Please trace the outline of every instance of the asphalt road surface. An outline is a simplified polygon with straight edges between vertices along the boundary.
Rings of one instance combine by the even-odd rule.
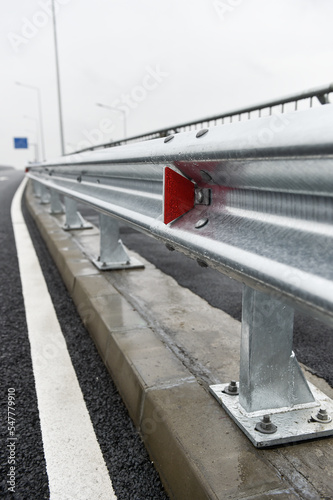
[[[23,172],[0,169],[0,323],[1,409],[0,427],[1,453],[0,498],[9,499],[29,500],[49,499],[47,468],[44,452],[38,407],[21,283],[10,211],[13,196],[23,177]],[[23,206],[23,211],[58,318],[94,430],[108,470],[117,499],[132,500],[167,499],[155,468],[151,462],[140,438],[129,417],[126,409],[88,333],[85,329],[70,298],[59,274],[51,259],[34,223]],[[15,493],[10,492],[8,488],[10,451],[8,444],[9,431],[7,415],[9,394],[13,394],[15,390],[15,472]]]

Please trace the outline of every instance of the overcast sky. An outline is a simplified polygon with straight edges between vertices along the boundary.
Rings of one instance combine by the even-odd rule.
[[[55,0],[58,12],[57,26],[65,142],[67,152],[93,144],[123,137],[123,113],[96,107],[98,101],[115,107],[126,113],[127,132],[129,136],[217,114],[228,110],[333,82],[333,2],[329,0],[74,0]],[[39,140],[36,134],[38,112],[36,91],[15,85],[16,81],[38,87],[41,93],[46,159],[60,155],[59,124],[52,20],[49,0],[0,0],[1,69],[0,164],[8,164],[20,168],[34,158],[34,147],[28,150],[13,150],[13,137],[28,137],[31,144]]]

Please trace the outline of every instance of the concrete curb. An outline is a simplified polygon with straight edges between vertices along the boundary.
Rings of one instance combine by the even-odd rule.
[[[121,394],[135,425],[139,430],[170,497],[177,499],[254,499],[333,498],[333,438],[273,449],[256,450],[206,390],[209,383],[220,383],[235,377],[238,372],[239,324],[224,313],[211,307],[204,301],[176,284],[173,280],[145,261],[146,270],[99,272],[87,258],[98,253],[99,233],[97,229],[86,231],[64,232],[61,228],[63,216],[49,216],[47,205],[40,205],[29,186],[26,195],[27,205],[42,235],[87,328],[93,338],[102,358]],[[333,390],[324,382],[309,376],[310,380],[332,397]]]

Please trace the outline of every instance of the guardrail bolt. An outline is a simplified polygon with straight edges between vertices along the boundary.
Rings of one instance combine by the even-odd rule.
[[[164,139],[164,143],[170,142],[174,137],[174,135],[169,135]]]
[[[207,133],[208,131],[208,129],[202,129],[198,131],[196,135],[197,138],[201,137]]]
[[[318,422],[325,423],[330,423],[332,420],[331,416],[328,414],[326,409],[324,408],[320,408],[316,415],[312,416],[312,419]]]
[[[267,415],[264,415],[260,422],[257,422],[255,426],[255,430],[265,434],[272,434],[276,432],[277,430],[277,426],[272,423],[270,415],[266,414]]]
[[[200,204],[207,205],[207,206],[211,204],[211,189],[207,188],[202,188],[204,189],[198,188],[196,188],[195,191],[195,205]]]
[[[175,248],[171,245],[169,243],[165,243],[167,244],[165,245],[168,250],[171,251],[175,251]]]
[[[195,228],[198,229],[206,225],[207,224],[209,219],[207,218],[202,218],[204,219],[200,219],[195,225]]]
[[[203,170],[200,170],[202,179],[206,182],[208,182],[212,181],[212,178],[210,174]]]
[[[198,190],[196,193],[196,199],[197,203],[201,203],[203,201],[204,197],[202,190]]]
[[[236,381],[232,380],[233,381],[230,381],[229,385],[224,388],[223,392],[229,395],[233,395],[231,396],[237,395],[239,394],[238,387]]]

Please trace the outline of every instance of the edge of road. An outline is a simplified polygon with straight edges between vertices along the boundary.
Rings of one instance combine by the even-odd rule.
[[[180,499],[270,499],[277,496],[280,500],[298,498],[310,499],[333,498],[333,437],[283,446],[272,449],[258,450],[248,440],[209,393],[208,384],[222,383],[238,377],[240,323],[184,288],[134,252],[128,252],[145,264],[145,269],[100,272],[91,262],[91,257],[99,254],[99,229],[64,232],[61,228],[65,216],[49,214],[49,205],[42,205],[34,196],[29,182],[25,197],[27,206],[59,270],[79,313],[120,393],[171,498]],[[329,396],[333,397],[333,389],[324,381],[307,372],[307,378]]]
[[[89,498],[98,498],[106,500],[117,500],[106,464],[98,441],[94,429],[66,344],[51,297],[21,210],[21,201],[27,179],[25,179],[16,191],[11,207],[11,215],[20,274],[35,385],[46,467],[51,498]],[[49,357],[46,366],[41,362],[44,347],[54,342],[59,346],[58,355]],[[67,405],[58,403],[71,400],[70,413]],[[82,443],[82,434],[86,437]]]

